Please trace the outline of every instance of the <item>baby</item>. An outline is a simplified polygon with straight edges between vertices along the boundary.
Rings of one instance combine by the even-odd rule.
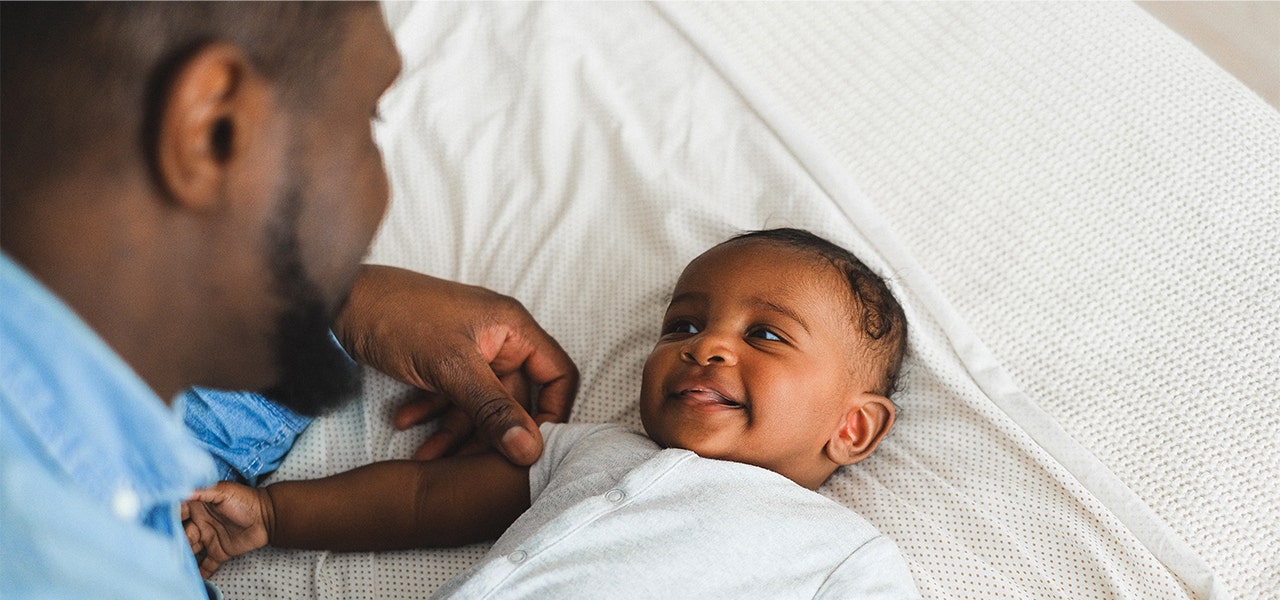
[[[814,491],[838,468],[865,459],[893,426],[896,406],[889,400],[904,352],[907,328],[903,311],[884,283],[851,253],[805,230],[777,229],[745,233],[712,248],[689,263],[677,282],[658,340],[644,367],[640,406],[646,437],[616,425],[544,424],[545,452],[531,468],[515,467],[497,454],[433,460],[380,462],[320,480],[282,482],[258,489],[225,482],[196,494],[183,508],[189,538],[206,577],[227,559],[265,545],[332,550],[371,550],[460,545],[501,536],[481,562],[444,585],[437,597],[918,598],[908,567],[894,544],[853,512]]]

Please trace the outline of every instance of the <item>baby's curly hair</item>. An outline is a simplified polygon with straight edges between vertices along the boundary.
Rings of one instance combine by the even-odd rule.
[[[851,252],[809,231],[793,228],[777,228],[744,232],[733,237],[723,243],[742,241],[770,241],[810,253],[829,262],[847,279],[854,304],[850,307],[856,328],[866,335],[872,359],[880,362],[879,377],[872,391],[887,397],[894,393],[905,353],[907,336],[907,322],[903,308],[888,287],[884,279],[874,272]]]

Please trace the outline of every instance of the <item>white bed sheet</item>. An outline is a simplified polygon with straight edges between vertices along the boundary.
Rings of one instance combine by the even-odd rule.
[[[852,507],[900,544],[927,598],[1209,597],[1222,586],[1202,557],[1218,533],[1168,527],[1148,505],[1177,494],[1135,495],[1036,405],[1059,411],[1061,397],[1034,386],[1066,379],[1096,405],[1114,396],[1087,393],[1098,367],[1064,350],[1065,362],[1094,368],[1065,372],[1021,356],[1026,340],[984,320],[1007,312],[1017,324],[1033,320],[1046,301],[999,295],[1010,287],[1034,290],[1042,275],[1001,266],[1020,263],[1021,214],[1002,204],[1025,200],[1049,212],[1062,201],[1112,183],[1123,189],[1146,177],[1117,166],[1095,181],[1089,169],[1037,180],[1038,148],[1073,168],[1074,137],[1025,138],[1014,125],[1054,128],[1033,113],[947,128],[939,113],[949,96],[911,83],[944,72],[952,96],[1009,86],[1051,99],[1070,89],[1087,108],[1098,102],[1088,80],[1043,78],[1038,68],[1009,69],[986,60],[995,50],[973,51],[950,69],[930,54],[930,38],[949,40],[948,52],[1005,44],[1004,53],[1035,43],[1020,27],[1051,23],[1062,14],[984,7],[829,5],[799,7],[615,4],[390,4],[386,8],[406,63],[403,77],[385,100],[379,137],[393,182],[393,204],[371,259],[491,287],[520,298],[578,361],[584,382],[573,420],[639,423],[635,407],[641,365],[654,339],[668,290],[687,259],[742,228],[806,226],[846,245],[891,278],[914,326],[899,404],[903,409],[899,426],[873,458],[839,474],[821,491]],[[227,565],[215,579],[230,597],[420,597],[483,554],[479,545],[455,550],[369,554],[261,550]],[[388,421],[405,388],[376,375],[366,384],[366,400],[312,425],[276,478],[314,477],[410,453],[427,431],[393,432]],[[1078,32],[1096,55],[1127,35],[1153,35],[1150,23],[1077,7],[1065,15],[1114,28],[1101,41]],[[1117,132],[1149,162],[1160,162],[1158,140],[1123,128],[1143,121],[1139,113],[1116,116]],[[951,222],[980,216],[1012,241],[973,240]],[[991,245],[1013,255],[987,269],[954,257],[983,261]],[[1055,182],[1051,202],[1042,202],[1036,182]],[[1079,220],[1080,241],[1105,228]],[[988,309],[982,298],[1026,303]],[[970,197],[977,189],[998,197],[985,204]]]

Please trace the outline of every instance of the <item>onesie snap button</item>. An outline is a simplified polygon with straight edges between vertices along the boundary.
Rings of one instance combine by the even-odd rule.
[[[616,489],[609,491],[606,495],[606,499],[612,502],[617,503],[621,501],[625,498],[625,494],[623,491]]]
[[[520,563],[524,561],[527,557],[527,553],[522,550],[516,550],[508,555],[509,560],[515,563]]]

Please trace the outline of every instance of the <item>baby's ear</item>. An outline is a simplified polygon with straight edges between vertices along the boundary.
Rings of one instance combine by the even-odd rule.
[[[826,451],[829,459],[840,465],[847,465],[857,463],[871,454],[893,425],[896,413],[894,405],[887,397],[868,393],[863,393],[854,398],[827,444]]]

